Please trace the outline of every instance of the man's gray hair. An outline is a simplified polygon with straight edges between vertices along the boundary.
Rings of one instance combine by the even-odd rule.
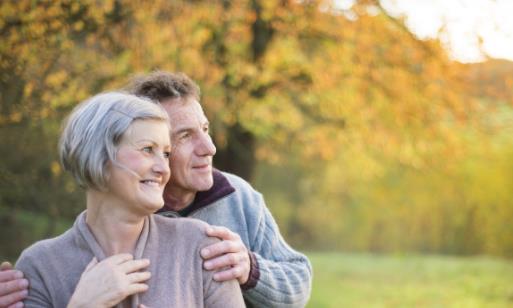
[[[66,120],[59,144],[59,148],[61,163],[64,169],[71,172],[80,186],[105,191],[108,173],[106,169],[108,162],[115,162],[117,149],[123,135],[135,120],[160,120],[169,125],[167,113],[160,105],[143,98],[120,92],[111,92],[99,94],[77,105]]]

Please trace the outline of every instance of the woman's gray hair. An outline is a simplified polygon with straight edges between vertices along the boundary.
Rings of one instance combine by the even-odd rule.
[[[135,120],[162,120],[169,126],[167,113],[161,106],[143,98],[120,92],[110,92],[97,95],[77,105],[67,119],[59,143],[59,148],[61,163],[64,169],[71,172],[80,186],[105,191],[108,173],[106,169],[108,162],[115,162],[117,149],[123,135]]]

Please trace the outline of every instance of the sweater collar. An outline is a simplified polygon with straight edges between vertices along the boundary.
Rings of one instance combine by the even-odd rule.
[[[99,262],[108,257],[100,246],[92,232],[86,222],[87,211],[83,211],[77,218],[75,221],[74,226],[79,234],[83,240],[80,246],[87,247],[92,252]],[[136,243],[135,249],[133,253],[134,259],[138,259],[142,258],[148,239],[149,232],[151,224],[154,224],[153,218],[152,214],[144,218],[144,223],[143,228],[139,237]]]
[[[213,169],[213,186],[209,190],[205,191],[201,191],[197,192],[193,201],[190,205],[183,209],[178,212],[179,215],[184,217],[187,216],[194,211],[207,206],[236,191],[235,189],[231,184],[223,173],[216,169]],[[167,200],[165,200],[165,205],[157,213],[165,212],[169,211],[173,211],[169,205]]]

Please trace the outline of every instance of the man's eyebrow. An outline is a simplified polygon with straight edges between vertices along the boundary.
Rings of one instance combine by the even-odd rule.
[[[184,127],[177,130],[178,131],[173,132],[174,135],[179,134],[186,132],[189,132],[194,130],[194,128],[190,127]]]
[[[180,128],[174,132],[172,133],[175,134],[179,134],[185,132],[190,132],[195,130],[196,126],[186,126],[188,127],[184,127]],[[211,124],[207,121],[202,124],[201,127],[205,127],[205,126],[209,127],[210,125]]]

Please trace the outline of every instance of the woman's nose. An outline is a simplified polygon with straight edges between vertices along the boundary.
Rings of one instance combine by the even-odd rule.
[[[166,175],[170,173],[169,162],[169,158],[164,155],[156,155],[155,161],[153,165],[153,171],[161,174]]]

